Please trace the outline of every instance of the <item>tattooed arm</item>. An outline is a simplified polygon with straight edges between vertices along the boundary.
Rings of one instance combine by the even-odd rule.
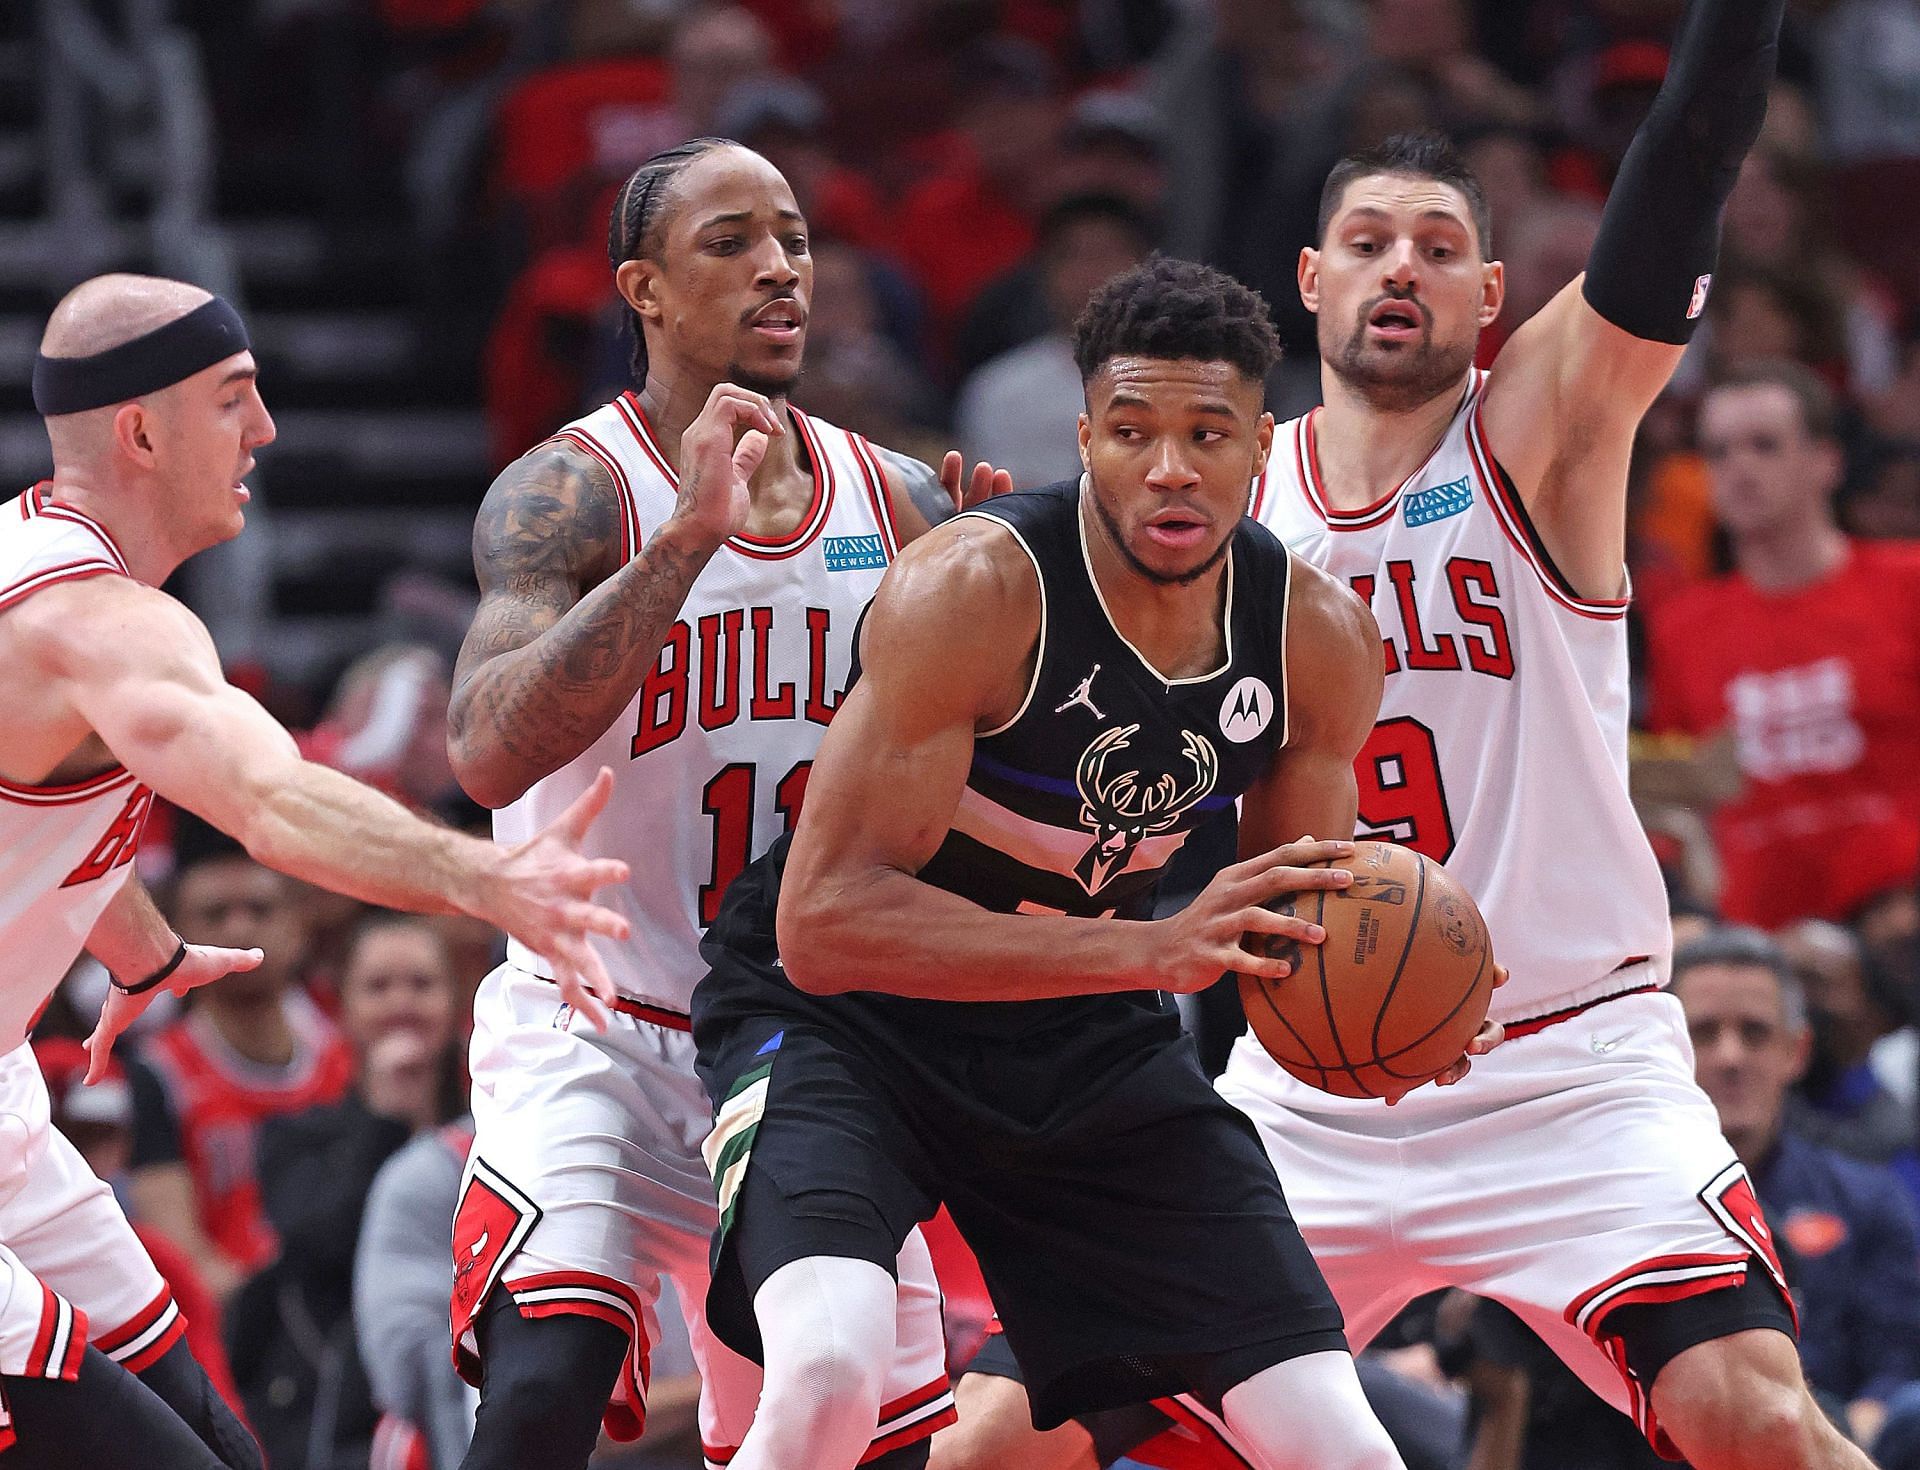
[[[934,526],[988,498],[1012,490],[1012,483],[1007,471],[997,471],[984,462],[976,464],[970,477],[963,476],[964,458],[956,451],[948,451],[939,472],[920,460],[882,446],[873,446],[887,478],[890,507],[902,544],[912,542]]]
[[[455,773],[473,800],[499,808],[588,749],[621,715],[650,670],[696,576],[747,514],[747,479],[764,453],[767,433],[780,431],[764,398],[722,383],[681,439],[681,489],[674,511],[631,560],[618,566],[620,504],[605,470],[587,455],[562,445],[545,445],[509,467],[489,490],[476,523],[473,551],[482,600],[457,662],[449,717],[449,748]]]

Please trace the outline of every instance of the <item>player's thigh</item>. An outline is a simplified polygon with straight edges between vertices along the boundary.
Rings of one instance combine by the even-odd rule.
[[[708,1292],[708,1324],[723,1341],[754,1358],[762,1351],[752,1302],[766,1280],[786,1265],[812,1256],[866,1260],[895,1275],[902,1247],[918,1221],[933,1214],[934,1202],[921,1182],[927,1173],[918,1140],[900,1115],[898,1101],[863,1055],[825,1030],[769,1018],[736,1027],[703,1061],[708,1088],[719,1100],[705,1155],[716,1185],[720,1223],[713,1249],[714,1277]]]
[[[1423,1242],[1456,1284],[1509,1305],[1599,1394],[1645,1423],[1652,1373],[1692,1342],[1767,1321],[1791,1331],[1778,1260],[1744,1169],[1720,1132],[1716,1112],[1697,1086],[1677,1001],[1650,994],[1599,1006],[1579,1020],[1508,1045],[1541,1044],[1526,1063],[1543,1074],[1557,1071],[1563,1085],[1465,1126],[1422,1155],[1429,1169],[1449,1172],[1458,1207],[1432,1223]],[[1503,1137],[1505,1154],[1491,1152]]]
[[[934,1436],[929,1470],[998,1470],[1013,1465],[1025,1470],[1100,1470],[1093,1438],[1077,1420],[1043,1431],[1034,1428],[1024,1385],[1017,1380],[996,1375],[967,1372],[954,1389],[958,1421]]]
[[[71,1142],[52,1128],[29,1164],[25,1185],[0,1207],[0,1237],[44,1283],[87,1314],[90,1338],[106,1355],[136,1371],[159,1357],[184,1329],[168,1288],[107,1185],[96,1176]]]

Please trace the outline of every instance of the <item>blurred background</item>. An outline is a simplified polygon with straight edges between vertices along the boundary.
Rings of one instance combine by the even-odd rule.
[[[24,487],[49,469],[27,382],[44,313],[70,284],[105,269],[157,270],[224,292],[248,317],[280,438],[263,454],[246,535],[185,568],[177,589],[212,625],[232,673],[298,731],[308,750],[460,825],[481,820],[451,782],[442,735],[450,662],[472,608],[471,516],[495,471],[623,382],[604,239],[612,190],[649,153],[700,133],[739,138],[783,168],[810,220],[818,276],[800,404],[924,459],[955,445],[1035,485],[1076,471],[1068,326],[1096,284],[1156,248],[1217,263],[1266,295],[1288,347],[1269,404],[1284,419],[1318,399],[1312,328],[1292,285],[1326,169],[1343,153],[1415,127],[1453,134],[1485,181],[1510,290],[1481,360],[1582,267],[1615,166],[1660,82],[1681,0],[40,0],[0,5],[0,483]],[[1670,877],[1682,939],[1725,939],[1728,919],[1772,932],[1746,959],[1781,985],[1779,1036],[1719,1043],[1714,1017],[1695,1017],[1704,1076],[1801,1271],[1802,1315],[1826,1324],[1808,1369],[1837,1416],[1888,1465],[1920,1465],[1920,1287],[1914,1238],[1920,834],[1920,0],[1793,0],[1765,133],[1738,182],[1705,326],[1638,441],[1630,534],[1637,678],[1636,796]],[[445,1231],[463,1153],[463,1019],[497,937],[467,922],[395,920],[292,885],[188,819],[157,820],[140,861],[188,938],[268,947],[271,962],[155,1019],[115,1088],[79,1090],[72,1051],[104,981],[81,968],[39,1039],[59,1109],[142,1225],[278,1470],[444,1469],[465,1401],[445,1367]],[[1368,1363],[1416,1467],[1638,1466],[1648,1452],[1498,1314],[1458,1297],[1423,1304]],[[656,1350],[656,1432],[622,1463],[697,1465],[684,1357]],[[1785,360],[1806,374],[1734,388],[1744,370]],[[1777,1167],[1786,1138],[1819,1150],[1819,1169]]]

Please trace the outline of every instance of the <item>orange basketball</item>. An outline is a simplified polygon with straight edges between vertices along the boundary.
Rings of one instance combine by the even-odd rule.
[[[1327,938],[1319,946],[1250,933],[1245,942],[1293,962],[1293,973],[1278,981],[1241,975],[1241,998],[1254,1033],[1273,1058],[1291,1074],[1316,1088],[1345,1097],[1378,1097],[1428,1081],[1455,1061],[1486,1018],[1495,969],[1486,926],[1474,902],[1440,865],[1403,846],[1363,841],[1345,865],[1354,875],[1349,889],[1288,894],[1269,906],[1323,925]]]

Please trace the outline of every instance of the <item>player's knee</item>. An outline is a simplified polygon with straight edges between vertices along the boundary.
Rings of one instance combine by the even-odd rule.
[[[1656,1418],[1673,1442],[1700,1470],[1745,1470],[1749,1467],[1793,1467],[1822,1463],[1816,1448],[1835,1432],[1805,1384],[1791,1340],[1773,1331],[1744,1332],[1697,1345],[1676,1356],[1656,1377],[1652,1400]]]
[[[876,1420],[883,1398],[889,1358],[887,1351],[878,1351],[860,1334],[850,1334],[825,1326],[817,1336],[788,1350],[778,1367],[769,1361],[766,1393],[775,1394],[785,1403],[799,1398],[804,1406],[816,1406],[821,1410],[870,1414]]]

